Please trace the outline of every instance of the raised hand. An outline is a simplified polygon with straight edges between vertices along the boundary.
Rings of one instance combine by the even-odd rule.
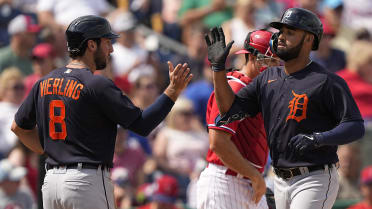
[[[213,71],[221,71],[225,70],[225,65],[226,59],[234,42],[235,41],[231,41],[226,47],[225,38],[225,36],[222,28],[220,27],[213,27],[210,32],[211,36],[211,40],[208,35],[208,34],[205,35],[206,45],[207,43],[208,55],[208,60],[210,61],[212,68]]]
[[[170,82],[164,93],[168,95],[173,101],[177,101],[176,100],[180,94],[186,87],[191,80],[193,76],[190,72],[190,67],[189,69],[187,63],[182,64],[184,65],[178,64],[175,68],[173,65],[170,61],[168,61],[169,73]]]

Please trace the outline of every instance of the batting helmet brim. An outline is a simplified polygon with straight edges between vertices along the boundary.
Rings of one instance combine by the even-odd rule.
[[[115,39],[120,37],[121,36],[115,33],[111,32],[111,33],[101,36],[104,38]]]

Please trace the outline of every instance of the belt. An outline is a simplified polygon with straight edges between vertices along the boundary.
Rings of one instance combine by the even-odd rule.
[[[287,180],[295,176],[307,174],[314,171],[320,170],[324,170],[329,169],[333,167],[336,167],[337,164],[327,164],[323,165],[311,166],[303,167],[285,168],[273,168],[275,174],[279,177],[285,180]]]
[[[227,175],[229,175],[234,176],[238,178],[249,179],[249,178],[242,175],[238,173],[237,173],[234,171],[230,169],[226,169],[228,170],[224,173]]]
[[[110,166],[100,164],[84,163],[79,163],[64,165],[53,165],[46,163],[45,165],[45,169],[48,170],[56,168],[57,169],[92,169],[96,169],[100,168],[102,170],[108,169],[106,170],[108,170],[112,167]]]

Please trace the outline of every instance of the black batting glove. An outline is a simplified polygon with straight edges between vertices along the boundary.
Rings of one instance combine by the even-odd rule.
[[[208,54],[208,60],[210,61],[212,68],[212,70],[217,72],[225,70],[225,62],[234,41],[232,41],[226,46],[224,33],[221,27],[213,27],[210,32],[211,36],[211,40],[209,37],[207,33],[205,36],[206,44],[207,44]]]
[[[300,134],[299,134],[291,138],[288,145],[289,147],[296,155],[301,156],[307,153],[320,147],[321,146],[319,142],[320,135],[318,133],[310,135]]]

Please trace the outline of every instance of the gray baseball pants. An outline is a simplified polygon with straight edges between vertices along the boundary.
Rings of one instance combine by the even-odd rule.
[[[42,188],[43,203],[43,207],[47,209],[114,209],[113,184],[110,178],[110,173],[107,169],[101,170],[101,166],[97,169],[78,169],[54,168],[47,171]]]
[[[327,165],[325,170],[318,170],[310,173],[297,176],[287,180],[285,180],[275,175],[274,184],[274,194],[276,206],[277,209],[331,209],[336,199],[338,191],[339,185],[339,177],[336,166],[329,169]]]

